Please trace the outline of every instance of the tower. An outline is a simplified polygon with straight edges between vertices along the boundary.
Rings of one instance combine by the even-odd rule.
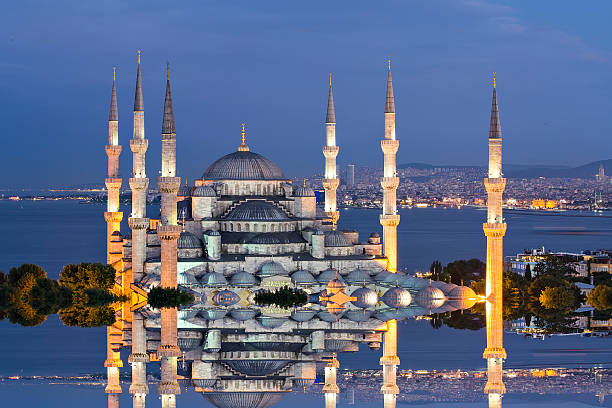
[[[334,353],[331,359],[325,367],[325,383],[322,389],[325,399],[325,408],[336,408],[337,398],[339,392],[339,388],[337,385],[337,370],[339,367],[339,363]]]
[[[130,142],[130,147],[133,154],[133,165],[132,176],[129,181],[132,194],[132,211],[128,222],[132,232],[132,282],[139,282],[144,275],[144,264],[146,260],[146,230],[149,225],[149,221],[146,217],[146,197],[149,180],[146,176],[145,156],[149,141],[145,139],[144,122],[144,109],[142,91],[140,59],[140,51],[138,51],[138,61],[133,124],[133,138]],[[148,388],[146,384],[146,365],[148,358],[146,351],[146,342],[143,316],[135,310],[132,315],[132,352],[128,359],[132,366],[132,382],[129,391],[133,399],[133,407],[144,408],[145,397],[148,392]]]
[[[169,74],[169,66],[167,66],[166,75],[166,90],[161,134],[162,146],[162,166],[161,175],[156,182],[161,193],[161,225],[156,229],[161,243],[161,287],[166,288],[177,288],[177,241],[181,231],[180,226],[177,225],[177,195],[180,185],[180,178],[176,176],[176,134],[173,110]],[[161,381],[157,392],[162,396],[162,408],[170,408],[176,405],[175,395],[180,393],[180,389],[177,379],[177,357],[181,354],[177,344],[177,308],[162,308],[161,313],[161,344],[158,350],[158,355],[162,357],[161,366]]]
[[[396,154],[399,147],[399,142],[396,138],[395,125],[395,108],[390,63],[389,57],[385,110],[385,136],[380,145],[384,155],[384,163],[383,176],[380,181],[383,189],[383,212],[380,217],[380,222],[383,228],[383,245],[384,255],[388,258],[387,270],[394,273],[397,271],[397,229],[400,219],[396,206],[396,191],[399,184],[399,179],[396,175]],[[383,368],[383,385],[380,390],[383,395],[385,408],[392,408],[396,406],[396,400],[399,390],[396,384],[396,370],[400,362],[397,353],[397,320],[389,320],[387,324],[387,330],[384,334],[383,349],[383,355],[379,361]]]
[[[488,177],[483,180],[488,194],[487,212],[487,222],[483,224],[483,229],[487,239],[486,278],[486,316],[487,346],[482,357],[487,359],[488,379],[484,392],[488,394],[490,407],[501,407],[501,397],[506,390],[502,380],[502,364],[507,355],[503,345],[502,295],[503,271],[503,237],[507,228],[502,216],[502,195],[505,188],[506,179],[502,177],[502,141],[496,90],[496,80],[494,72],[492,104],[489,135],[489,164]]]
[[[383,176],[381,179],[381,185],[383,189],[383,211],[380,217],[380,222],[383,228],[383,251],[388,260],[387,270],[391,272],[397,272],[397,229],[400,219],[396,206],[396,191],[399,184],[399,179],[396,175],[396,156],[399,146],[399,142],[396,138],[395,123],[395,107],[390,62],[389,57],[385,110],[385,131],[384,138],[381,142],[381,147],[384,157],[384,163]]]
[[[118,142],[118,114],[116,94],[116,80],[115,69],[113,69],[113,81],[108,124],[108,144],[105,148],[108,159],[107,177],[105,183],[108,192],[107,199],[107,210],[104,215],[107,225],[107,264],[113,264],[118,260],[113,251],[113,233],[120,231],[120,225],[123,213],[119,211],[119,193],[122,182],[118,169],[118,161],[122,148]],[[107,358],[104,365],[107,369],[107,386],[105,390],[108,396],[108,408],[118,408],[118,396],[122,391],[119,379],[119,370],[123,365],[119,353],[121,341],[121,332],[116,326],[107,326]]]
[[[339,180],[337,176],[336,159],[340,148],[336,145],[336,135],[335,131],[336,123],[332,87],[332,79],[330,73],[329,86],[328,102],[326,120],[326,145],[322,148],[325,159],[325,175],[322,181],[323,186],[325,190],[325,205],[324,209],[327,216],[331,219],[334,230],[339,217],[337,209],[336,191],[339,184]]]

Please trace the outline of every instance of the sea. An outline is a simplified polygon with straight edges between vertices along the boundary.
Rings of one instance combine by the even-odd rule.
[[[7,272],[12,267],[27,263],[37,264],[44,268],[50,277],[57,278],[63,265],[82,262],[104,262],[106,226],[103,215],[105,208],[102,204],[85,204],[72,200],[44,201],[13,201],[1,200],[0,205],[0,270]],[[33,328],[16,326],[0,320],[0,376],[102,374],[105,355],[105,328],[73,328],[62,326],[57,317],[51,316],[40,326]],[[438,260],[443,264],[460,259],[485,258],[486,246],[482,225],[486,217],[486,208],[424,208],[400,209],[401,221],[398,228],[398,262],[400,269],[413,273],[427,270],[433,261]],[[542,212],[514,210],[503,213],[508,227],[504,243],[504,256],[514,255],[527,249],[544,247],[556,251],[576,252],[612,247],[612,213],[587,212]],[[398,327],[398,354],[401,361],[399,369],[430,370],[452,369],[473,370],[484,369],[487,362],[481,358],[486,339],[484,330],[472,331],[447,328],[433,329],[427,321],[409,320]],[[612,343],[609,338],[554,337],[541,341],[506,333],[504,341],[508,356],[503,368],[558,367],[612,367]],[[106,400],[102,387],[39,384],[21,385],[0,383],[0,400],[12,401],[19,406],[79,406],[85,403],[103,407]],[[359,231],[362,241],[372,232],[381,233],[378,210],[349,208],[340,211],[339,228]],[[380,353],[364,349],[357,353],[342,353],[341,368],[357,369],[378,368]],[[525,401],[516,395],[504,398],[504,406],[572,407],[597,406],[575,401],[567,405],[559,402]],[[292,392],[279,406],[304,407],[324,405],[321,398]],[[179,406],[211,406],[194,392],[179,397]],[[476,407],[486,405],[480,402],[434,406]],[[121,406],[131,404],[126,385]],[[159,207],[152,206],[147,210],[152,217],[159,213]],[[157,396],[152,392],[148,399],[154,405],[158,405]],[[129,208],[122,208],[126,215]]]

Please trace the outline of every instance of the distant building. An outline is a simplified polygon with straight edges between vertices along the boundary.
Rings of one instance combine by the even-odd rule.
[[[349,164],[347,167],[347,185],[349,186],[353,186],[355,183],[355,165],[353,164]]]
[[[564,256],[572,258],[571,265],[579,277],[586,277],[593,273],[598,273],[603,272],[612,273],[612,251],[583,251],[582,253],[554,252],[548,251],[543,247],[524,251],[524,253],[520,253],[515,256],[506,257],[506,270],[524,276],[528,264],[533,274],[534,268],[538,263],[544,261],[547,256]]]
[[[608,177],[605,174],[605,169],[603,165],[603,163],[601,163],[599,167],[598,172],[595,177],[596,177],[596,180],[600,182],[606,182]]]

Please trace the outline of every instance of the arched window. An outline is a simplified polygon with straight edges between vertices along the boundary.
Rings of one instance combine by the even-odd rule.
[[[250,231],[250,227],[248,223],[245,223],[245,231],[248,232]]]
[[[264,223],[262,226],[262,232],[267,232],[266,229],[267,231],[267,227]]]
[[[241,224],[238,223],[237,226],[237,231],[240,232],[241,232]]]

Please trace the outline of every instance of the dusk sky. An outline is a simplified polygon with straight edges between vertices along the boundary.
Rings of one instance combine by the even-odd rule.
[[[126,187],[131,168],[132,113],[138,49],[142,50],[142,69],[146,127],[148,176],[154,181],[160,167],[160,140],[166,61],[170,61],[172,88],[177,134],[178,174],[192,182],[217,158],[235,150],[239,143],[241,122],[246,122],[248,146],[279,164],[287,176],[309,175],[323,170],[324,119],[329,71],[333,73],[340,164],[382,166],[381,145],[387,56],[391,55],[397,114],[398,163],[423,162],[434,164],[486,164],[492,73],[496,70],[506,164],[554,164],[577,165],[612,157],[612,27],[609,23],[612,7],[610,0],[582,2],[559,0],[509,0],[313,1],[128,1],[16,1],[3,4],[0,47],[1,128],[4,144],[0,170],[5,174],[0,187],[39,187],[103,182],[106,172],[107,123],[113,66],[117,67],[120,142],[123,146],[120,168]]]

